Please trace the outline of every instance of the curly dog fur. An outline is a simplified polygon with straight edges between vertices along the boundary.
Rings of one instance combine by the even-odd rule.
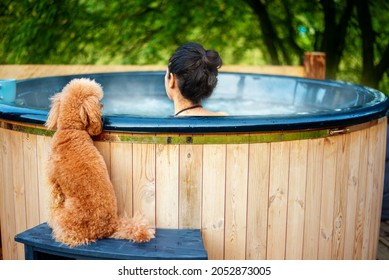
[[[110,237],[120,239],[127,239],[137,242],[146,242],[154,237],[154,231],[139,214],[133,218],[118,217],[116,197],[103,157],[96,148],[91,137],[100,134],[102,130],[101,105],[100,101],[103,96],[103,90],[99,84],[89,79],[82,78],[72,80],[63,90],[52,97],[52,103],[46,125],[49,129],[56,129],[52,142],[47,168],[47,173],[51,191],[51,204],[48,224],[53,230],[53,235],[56,240],[73,247],[93,242],[100,238]]]

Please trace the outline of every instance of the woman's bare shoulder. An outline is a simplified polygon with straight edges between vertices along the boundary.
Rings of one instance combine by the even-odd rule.
[[[183,114],[178,115],[177,117],[190,116],[228,116],[229,114],[225,112],[218,112],[210,111],[206,109],[202,108],[197,108],[194,110],[188,111],[183,113]]]
[[[209,116],[228,116],[229,114],[225,112],[209,112]]]

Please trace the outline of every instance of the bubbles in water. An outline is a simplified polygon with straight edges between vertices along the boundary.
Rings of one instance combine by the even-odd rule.
[[[134,115],[157,116],[164,116],[173,115],[174,109],[173,103],[166,97],[140,97],[133,98],[135,97],[121,98],[122,99],[115,98],[103,99],[104,108],[103,111],[104,115]]]
[[[329,112],[333,113],[340,112],[368,104],[374,97],[364,94],[360,94],[352,87],[341,86],[323,82],[312,81],[290,77],[227,73],[220,73],[217,87],[211,97],[203,102],[203,106],[209,110],[217,112],[227,112],[230,116],[239,115],[266,116],[285,115],[302,115]],[[164,73],[144,72],[146,73],[125,73],[108,74],[95,77],[96,81],[102,84],[105,95],[102,101],[104,105],[103,115],[124,115],[162,117],[171,116],[175,113],[173,103],[166,95],[164,84]],[[49,97],[59,90],[54,90],[57,83],[53,82],[46,89],[40,84],[35,87],[28,86],[25,91],[19,92],[15,105],[47,110],[49,106]]]

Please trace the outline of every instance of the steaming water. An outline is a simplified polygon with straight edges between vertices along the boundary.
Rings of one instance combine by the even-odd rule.
[[[203,106],[212,111],[222,111],[232,115],[252,115],[263,116],[313,114],[325,112],[335,113],[366,105],[374,98],[368,94],[359,92],[353,87],[317,81],[311,81],[302,79],[260,75],[251,75],[227,73],[220,73],[218,84],[212,96],[203,102]],[[147,116],[172,116],[174,112],[173,103],[167,97],[164,86],[164,74],[159,73],[155,74],[143,74],[113,75],[106,77],[96,76],[96,81],[102,84],[105,94],[103,101],[105,115],[124,115]],[[35,87],[30,86],[18,93],[16,104],[21,106],[48,110],[50,104],[49,97],[59,91],[69,81],[62,81],[63,84],[58,84],[57,81],[52,81],[50,87],[46,84]]]
[[[294,106],[288,106],[271,103],[262,104],[257,100],[253,99],[249,99],[237,101],[233,101],[228,99],[212,99],[204,102],[204,107],[209,110],[217,112],[221,111],[226,112],[230,115],[274,115],[297,114],[304,114],[308,113],[309,108],[297,108]],[[126,115],[161,116],[168,116],[174,114],[174,110],[173,103],[166,97],[160,97],[136,99],[130,98],[126,100],[104,100],[104,115]],[[310,107],[311,112],[314,111]]]
[[[299,82],[294,79],[283,79],[264,76],[229,74],[221,74],[216,89],[211,97],[203,102],[204,107],[212,111],[221,111],[226,112],[230,115],[290,115],[311,114],[331,111],[335,112],[349,109],[350,106],[356,106],[356,91],[342,90],[340,97],[338,89],[324,85]],[[106,96],[103,101],[104,105],[104,115],[131,115],[154,116],[171,116],[174,112],[173,104],[166,95],[163,79],[162,78],[159,84],[153,86],[149,84],[145,85],[139,85],[129,82],[126,87],[117,88],[114,84],[105,88]]]

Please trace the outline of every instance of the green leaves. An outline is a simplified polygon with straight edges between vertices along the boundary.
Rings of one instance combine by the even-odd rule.
[[[327,55],[327,66],[332,78],[339,78],[357,82],[361,76],[363,64],[362,43],[364,39],[355,7],[356,3],[368,3],[374,35],[372,62],[385,80],[388,67],[385,57],[389,44],[389,4],[384,0],[325,0],[305,1],[283,0],[215,0],[211,1],[195,0],[188,1],[176,0],[29,0],[8,1],[3,0],[0,5],[0,63],[93,64],[166,64],[170,56],[178,46],[187,41],[199,42],[208,48],[217,50],[221,55],[225,64],[266,65],[274,61],[280,64],[301,64],[304,51],[325,51]],[[351,15],[350,19],[344,15]]]

